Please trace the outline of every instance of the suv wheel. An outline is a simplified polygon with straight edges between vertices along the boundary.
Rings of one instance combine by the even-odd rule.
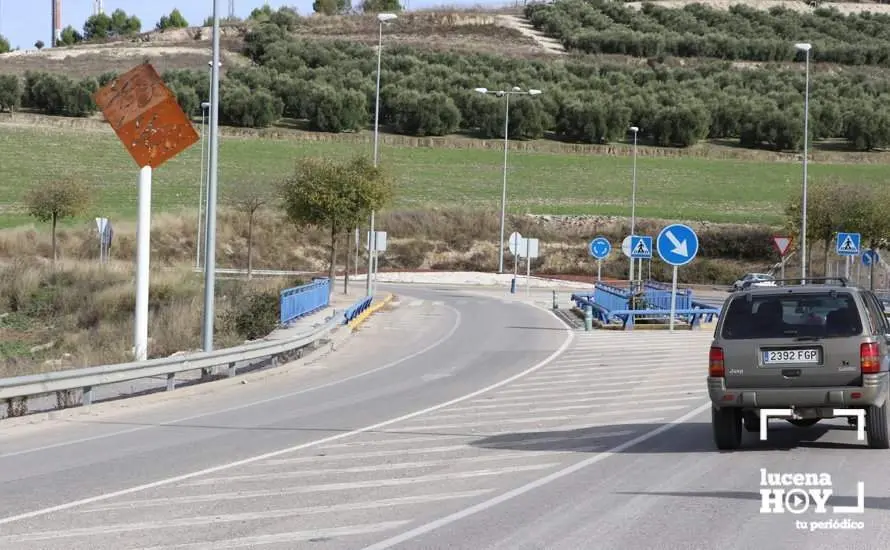
[[[742,417],[740,409],[734,408],[722,408],[712,407],[712,425],[714,440],[716,445],[719,450],[734,450],[740,448],[742,437]]]
[[[759,423],[760,421],[758,415],[753,412],[747,412],[742,414],[743,421],[743,425],[745,430],[750,433],[759,433],[760,426]]]
[[[866,407],[865,428],[868,446],[874,449],[886,449],[890,448],[890,437],[888,437],[888,423],[890,423],[890,419],[888,419],[888,401],[885,401],[881,407],[871,406]]]

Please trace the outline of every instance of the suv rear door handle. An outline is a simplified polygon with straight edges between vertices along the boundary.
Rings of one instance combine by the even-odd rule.
[[[787,378],[791,378],[798,377],[801,375],[801,369],[783,369],[782,372],[783,377]]]

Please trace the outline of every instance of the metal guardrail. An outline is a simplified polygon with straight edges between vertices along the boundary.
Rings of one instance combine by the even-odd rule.
[[[225,376],[232,377],[237,375],[239,364],[246,364],[243,368],[248,368],[260,360],[271,359],[274,367],[281,360],[287,361],[294,357],[301,358],[305,349],[322,339],[337,327],[348,323],[370,307],[374,297],[366,296],[342,312],[335,310],[323,323],[285,340],[265,340],[235,347],[183,356],[161,358],[144,361],[65,370],[17,377],[0,378],[0,403],[61,392],[82,390],[81,405],[90,405],[94,398],[94,388],[117,383],[162,376],[166,376],[166,391],[175,390],[175,376],[180,373],[198,370],[209,375],[214,368],[223,367]],[[315,282],[324,290],[327,279]]]
[[[346,309],[344,313],[344,324],[347,324],[351,322],[369,308],[373,300],[373,296],[367,296]]]
[[[303,349],[317,341],[341,324],[341,317],[335,313],[322,324],[287,340],[269,340],[208,352],[201,352],[185,356],[153,359],[145,361],[57,371],[39,374],[0,379],[0,402],[72,390],[83,390],[82,405],[90,405],[93,400],[93,389],[98,386],[166,375],[168,392],[175,389],[175,375],[183,372],[226,367],[226,377],[236,376],[238,364],[254,362],[259,359],[271,359],[276,365],[280,356],[302,355]]]
[[[329,305],[330,291],[330,281],[326,278],[317,278],[314,282],[280,291],[280,324],[285,325],[301,317],[315,312]]]

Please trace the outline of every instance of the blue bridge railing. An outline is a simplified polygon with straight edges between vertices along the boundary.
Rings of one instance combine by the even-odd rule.
[[[356,318],[367,309],[371,305],[373,298],[372,296],[367,296],[352,305],[344,311],[344,315],[343,324],[347,324]]]
[[[639,304],[635,310],[631,308],[631,292],[629,288],[624,288],[601,282],[595,283],[593,292],[584,292],[574,293],[571,298],[580,308],[591,307],[593,316],[606,325],[612,320],[617,320],[623,323],[625,329],[631,329],[637,317],[658,318],[668,318],[671,307],[671,286],[654,281],[646,281],[638,291],[642,292],[645,303],[641,309]],[[688,320],[690,328],[699,326],[703,319],[708,322],[719,314],[720,309],[694,300],[690,288],[678,289],[675,304],[675,312],[677,316]]]
[[[280,294],[280,324],[285,325],[301,317],[319,310],[329,305],[330,291],[330,280],[326,278],[317,278],[311,283],[283,290]]]

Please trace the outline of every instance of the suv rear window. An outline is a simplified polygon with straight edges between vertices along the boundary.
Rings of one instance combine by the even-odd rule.
[[[808,336],[826,338],[852,336],[862,334],[863,329],[855,300],[851,294],[846,292],[838,292],[831,294],[827,292],[794,295],[784,294],[764,294],[752,296],[750,301],[744,296],[738,296],[729,304],[722,328],[722,338],[731,340],[738,339],[757,339],[780,338]]]

